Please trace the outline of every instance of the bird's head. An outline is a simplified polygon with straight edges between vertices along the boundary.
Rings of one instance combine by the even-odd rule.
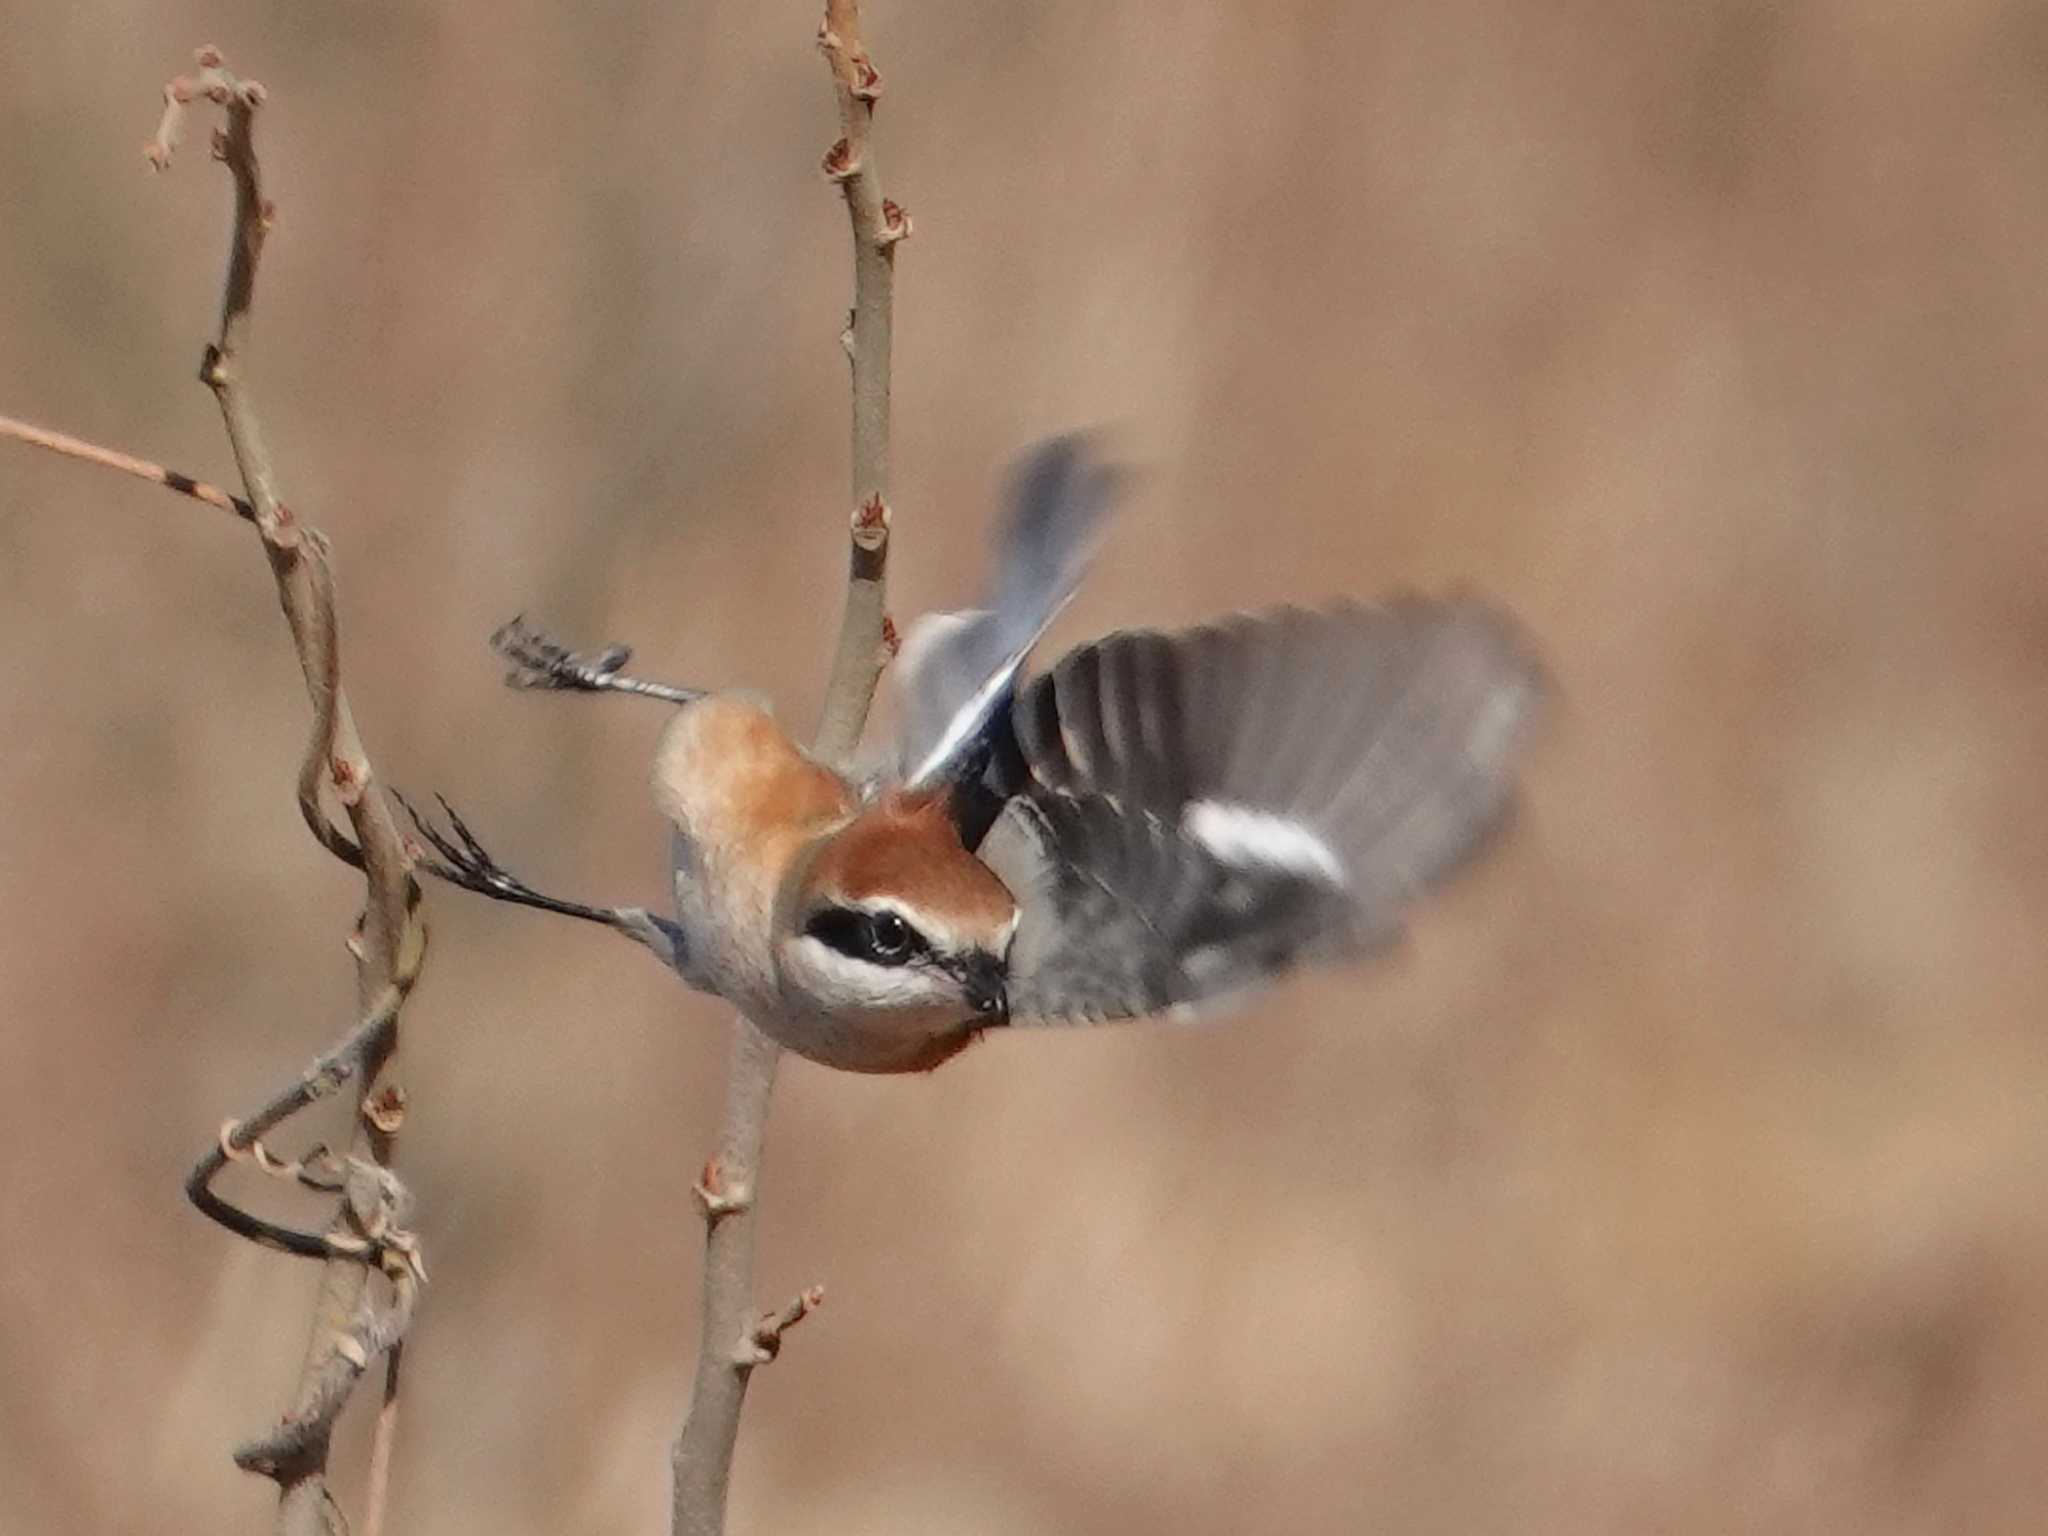
[[[937,1064],[967,1043],[978,1030],[1005,1021],[1007,957],[1019,916],[1012,894],[987,866],[965,849],[939,796],[897,793],[884,796],[822,841],[798,869],[784,900],[776,958],[781,985],[814,1018],[843,1031],[847,1054],[865,1059],[833,1062],[870,1071]]]

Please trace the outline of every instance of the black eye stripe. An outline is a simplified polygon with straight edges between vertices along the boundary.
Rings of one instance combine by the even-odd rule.
[[[832,948],[850,956],[865,957],[865,915],[850,909],[841,907],[825,908],[813,915],[806,924],[806,933]]]
[[[878,965],[897,966],[923,960],[931,956],[931,945],[916,928],[898,914],[887,911],[871,912],[856,908],[837,906],[822,909],[809,917],[804,932],[844,955]]]

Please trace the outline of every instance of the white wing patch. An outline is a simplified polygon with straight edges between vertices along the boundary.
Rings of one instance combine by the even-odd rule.
[[[1309,828],[1295,819],[1231,802],[1204,799],[1187,803],[1181,817],[1181,831],[1223,862],[1240,867],[1275,868],[1306,875],[1335,887],[1348,884],[1345,868],[1335,852]]]

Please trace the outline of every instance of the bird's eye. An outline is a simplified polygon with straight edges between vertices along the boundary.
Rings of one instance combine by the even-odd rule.
[[[869,935],[870,947],[876,958],[886,961],[896,961],[905,958],[913,947],[913,934],[908,924],[900,917],[891,912],[874,913],[869,920]]]
[[[805,933],[847,956],[881,966],[902,966],[930,953],[930,946],[922,934],[901,916],[889,911],[868,911],[846,906],[830,906],[818,911],[806,922]]]

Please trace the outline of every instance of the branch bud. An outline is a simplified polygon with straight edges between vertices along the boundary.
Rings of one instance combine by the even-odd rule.
[[[912,221],[905,210],[893,200],[885,199],[881,205],[882,225],[876,236],[877,246],[885,248],[910,237],[913,231]]]
[[[851,179],[860,172],[861,160],[847,139],[842,137],[835,142],[824,157],[822,167],[824,174],[831,180],[842,183]]]

